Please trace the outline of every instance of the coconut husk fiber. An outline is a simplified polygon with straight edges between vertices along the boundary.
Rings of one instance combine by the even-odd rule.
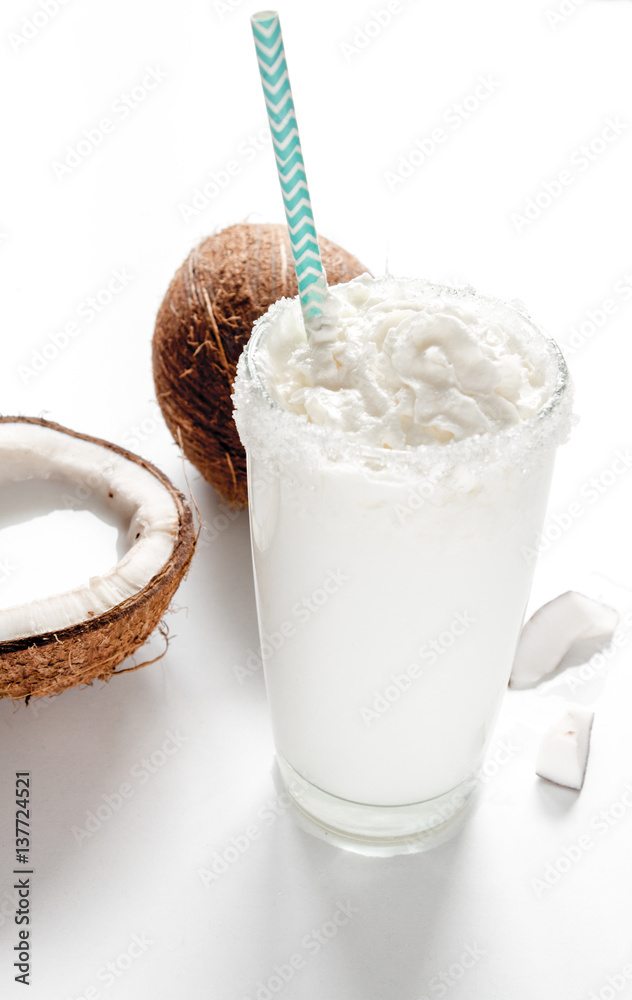
[[[277,299],[299,294],[286,225],[241,223],[231,226],[201,242],[190,254],[172,280],[158,313],[153,341],[153,367],[157,398],[169,429],[185,455],[227,503],[241,507],[247,504],[246,459],[233,419],[231,395],[237,361],[251,333],[253,324]],[[329,285],[339,284],[368,271],[354,256],[322,236],[318,238]]]

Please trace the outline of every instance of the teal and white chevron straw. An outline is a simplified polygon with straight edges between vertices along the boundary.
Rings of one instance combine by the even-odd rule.
[[[251,23],[284,204],[304,321],[308,334],[320,328],[324,323],[323,307],[327,293],[326,277],[320,254],[305,171],[278,14],[274,11],[262,11],[251,16]]]

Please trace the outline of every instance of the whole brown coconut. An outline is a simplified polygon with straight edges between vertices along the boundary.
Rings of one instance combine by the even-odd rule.
[[[169,429],[187,457],[225,500],[237,506],[247,505],[246,458],[233,420],[231,394],[238,358],[250,336],[253,324],[278,298],[296,296],[298,292],[287,228],[279,224],[237,224],[207,238],[193,250],[173,278],[158,313],[153,341],[153,369],[158,402]],[[368,271],[356,258],[331,241],[319,236],[321,253],[329,285],[345,282]]]

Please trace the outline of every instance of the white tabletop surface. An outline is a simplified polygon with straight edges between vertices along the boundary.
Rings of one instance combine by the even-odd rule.
[[[446,996],[453,1000],[603,1000],[632,992],[632,759],[630,625],[605,664],[505,698],[478,805],[460,836],[427,854],[375,860],[339,851],[298,829],[273,783],[270,729],[261,672],[239,683],[234,669],[258,646],[246,513],[207,531],[168,619],[172,640],[165,658],[142,670],[28,705],[0,703],[0,997],[26,995],[14,978],[14,774],[27,769],[32,775],[31,1000],[263,1000],[276,995],[299,1000],[410,1000]],[[570,588],[605,598],[624,614],[632,607],[631,510],[632,156],[632,5],[626,0],[544,0],[540,3],[328,0],[311,5],[285,0],[281,15],[318,230],[358,255],[373,270],[470,282],[485,292],[522,301],[568,350],[580,421],[559,456],[547,523],[551,538],[537,565],[531,608]],[[181,457],[155,405],[150,348],[156,311],[173,273],[199,238],[233,221],[283,220],[271,149],[253,144],[266,122],[248,19],[254,0],[98,0],[6,0],[2,8],[2,206],[0,210],[0,412],[41,416],[131,448],[158,465],[184,490],[189,482],[207,526],[223,513],[217,495]],[[580,793],[553,786],[533,774],[539,735],[569,699],[596,708],[586,784]],[[15,601],[19,579],[34,581],[42,552],[23,539],[0,579],[2,604]],[[234,159],[241,168],[218,196],[191,212],[195,192]],[[60,170],[69,152],[109,114],[115,125],[75,167]],[[34,358],[71,321],[81,332],[38,373]],[[84,302],[111,282],[113,272],[125,273],[124,287],[91,319]],[[442,136],[431,156],[408,158],[433,134]]]

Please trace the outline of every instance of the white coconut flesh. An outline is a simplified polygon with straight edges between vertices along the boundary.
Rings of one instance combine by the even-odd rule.
[[[50,633],[88,621],[116,607],[142,590],[171,558],[178,537],[179,517],[175,499],[161,481],[139,463],[103,445],[48,426],[16,420],[0,423],[0,506],[2,488],[27,481],[60,484],[60,496],[81,497],[86,491],[111,514],[112,519],[123,526],[124,555],[107,571],[91,576],[82,584],[62,592],[0,609],[0,641]]]
[[[0,496],[0,609],[56,594],[83,584],[89,577],[109,570],[126,551],[122,537],[127,529],[90,497],[71,509],[64,509],[64,501],[68,499],[62,484],[52,482],[29,481],[2,488]]]
[[[510,679],[510,686],[515,689],[531,687],[552,676],[565,662],[565,657],[575,649],[583,648],[584,656],[579,658],[581,663],[589,657],[585,654],[589,645],[588,655],[608,645],[620,619],[616,610],[577,592],[568,591],[539,608],[525,625],[518,644]]]
[[[568,706],[562,716],[552,724],[541,740],[536,763],[536,772],[538,776],[557,784],[579,790],[583,785],[589,753],[591,731],[595,712],[578,705]]]

